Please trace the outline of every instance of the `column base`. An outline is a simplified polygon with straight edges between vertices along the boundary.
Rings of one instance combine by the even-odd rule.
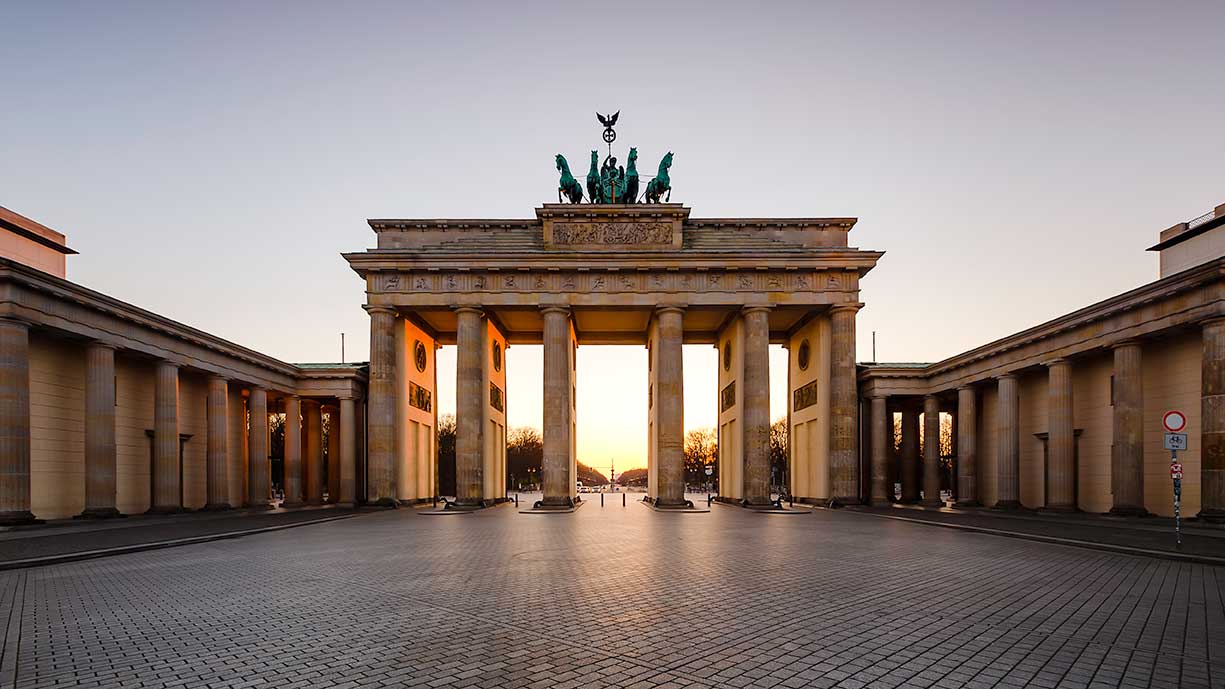
[[[188,510],[180,506],[153,506],[143,514],[150,515],[167,515],[182,514],[188,512]]]
[[[659,498],[653,498],[648,496],[643,498],[643,501],[657,509],[696,509],[691,501],[686,499],[676,500],[667,500]]]
[[[836,506],[840,507],[847,506],[861,505],[863,502],[858,496],[846,496],[844,497],[834,497],[833,500]]]
[[[233,508],[229,503],[208,503],[200,511],[212,512],[216,512],[232,510]]]
[[[340,509],[353,509],[357,506],[355,502],[350,501],[348,502],[341,502],[329,503]]]
[[[958,509],[962,509],[977,508],[981,507],[981,503],[975,499],[969,499],[965,500],[958,500],[953,503],[952,507]]]
[[[307,500],[305,504],[309,506],[321,506],[327,503],[321,499],[311,499]]]
[[[1040,513],[1061,514],[1069,514],[1076,513],[1080,511],[1076,506],[1065,506],[1055,505],[1053,506],[1045,506],[1036,510]]]
[[[262,511],[275,509],[275,506],[269,502],[264,503],[252,503],[244,505],[243,509],[251,511]]]
[[[534,503],[533,509],[572,509],[575,505],[575,500],[571,497],[568,496],[564,497],[547,497]]]
[[[388,509],[395,509],[399,507],[399,501],[389,497],[384,497],[376,500],[367,502],[364,506],[369,507]]]
[[[447,502],[443,510],[450,511],[475,511],[494,506],[496,502],[492,500],[483,499],[475,500],[468,499],[463,501]]]
[[[0,526],[13,526],[45,523],[44,520],[38,519],[28,510],[14,511],[0,512]]]
[[[80,514],[74,516],[73,519],[99,519],[120,518],[125,516],[112,506],[105,508],[87,508]]]
[[[1207,509],[1203,509],[1197,514],[1197,519],[1210,523],[1217,524],[1225,523],[1225,510],[1216,508],[1209,508]]]
[[[1019,500],[1008,500],[1004,501],[998,501],[989,509],[1000,511],[1016,511],[1022,509],[1022,506]]]
[[[296,508],[303,507],[307,504],[303,501],[298,500],[296,501],[283,501],[280,505],[281,508]]]
[[[886,498],[874,498],[867,504],[871,507],[891,507],[894,503],[893,501]]]
[[[1145,517],[1149,515],[1148,511],[1145,508],[1137,506],[1127,506],[1122,505],[1112,507],[1108,514],[1113,516],[1136,517]]]

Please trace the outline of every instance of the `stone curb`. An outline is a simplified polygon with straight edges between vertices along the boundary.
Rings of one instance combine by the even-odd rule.
[[[358,514],[346,514],[290,524],[286,524],[175,539],[136,544],[32,558],[4,561],[0,561],[0,571],[52,565],[124,554],[189,545],[252,535],[351,518]]]
[[[945,522],[892,515],[888,515],[843,508],[841,512],[873,517],[976,532],[999,536],[1023,539],[1074,547],[1078,547],[1126,554],[1159,558],[1183,562],[1217,565],[1225,565],[1225,558],[1216,557],[1171,551],[1157,550],[1036,534]]]

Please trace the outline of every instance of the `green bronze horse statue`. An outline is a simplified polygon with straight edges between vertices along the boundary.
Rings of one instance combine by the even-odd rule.
[[[646,203],[660,203],[660,198],[667,191],[667,197],[664,202],[670,202],[670,195],[671,187],[668,172],[673,160],[673,152],[668,152],[663,158],[660,163],[656,177],[649,182],[646,188],[645,195],[645,199]]]
[[[562,154],[557,154],[555,159],[557,169],[561,174],[559,183],[558,194],[558,202],[563,203],[562,196],[563,192],[570,202],[576,204],[582,202],[582,188],[578,181],[574,178],[568,166],[568,162]]]
[[[626,168],[619,195],[619,199],[623,203],[632,204],[637,202],[639,187],[639,175],[636,168],[637,152],[636,148],[631,147],[628,155]]]
[[[597,204],[602,203],[605,195],[602,187],[600,174],[598,168],[598,151],[593,150],[591,154],[591,162],[586,181],[589,200],[590,203]]]

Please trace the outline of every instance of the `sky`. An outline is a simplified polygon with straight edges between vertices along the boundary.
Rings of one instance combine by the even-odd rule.
[[[620,110],[618,147],[637,146],[648,170],[670,149],[674,199],[691,207],[693,216],[854,216],[851,245],[887,253],[862,284],[858,354],[869,361],[874,331],[879,361],[937,361],[1157,278],[1157,255],[1146,251],[1161,230],[1225,203],[1225,52],[1218,43],[1225,2],[1151,2],[542,3],[0,2],[0,79],[6,95],[0,118],[0,204],[66,233],[80,256],[70,257],[68,277],[89,287],[288,361],[335,361],[343,331],[349,360],[367,357],[369,328],[362,283],[338,254],[374,246],[366,217],[533,217],[533,208],[556,197],[555,152],[580,159],[600,141],[594,113]],[[645,457],[645,350],[586,346],[579,356],[579,459],[622,458],[627,468]],[[540,348],[516,345],[507,355],[512,426],[540,424]],[[714,424],[715,354],[711,347],[685,347],[686,421],[690,427]],[[772,412],[785,414],[785,355],[772,351]],[[453,350],[440,356],[440,409],[454,409]]]

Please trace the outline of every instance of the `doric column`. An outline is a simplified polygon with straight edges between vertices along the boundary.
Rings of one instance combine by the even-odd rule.
[[[1111,454],[1112,514],[1142,516],[1148,513],[1144,507],[1143,482],[1143,394],[1141,345],[1137,341],[1129,340],[1115,345],[1113,353],[1113,431]]]
[[[16,320],[0,319],[0,524],[7,525],[36,522],[31,512],[30,470],[31,458],[30,428],[29,369],[29,341],[27,324]]]
[[[888,479],[888,459],[893,449],[892,434],[893,428],[888,412],[888,397],[879,394],[873,396],[870,402],[871,446],[871,473],[870,502],[875,505],[888,505],[891,491]]]
[[[463,306],[456,309],[457,319],[457,339],[456,484],[458,505],[465,507],[484,506],[483,471],[485,409],[489,394],[484,385],[485,342],[483,310],[472,306]]]
[[[303,505],[302,453],[301,398],[296,395],[287,395],[284,401],[285,412],[284,431],[283,486],[284,494],[283,507],[294,507]]]
[[[956,505],[966,507],[979,505],[977,478],[977,405],[975,389],[970,386],[964,386],[958,389],[957,424],[957,445],[956,454],[958,485],[958,492]]]
[[[160,513],[182,511],[182,490],[180,482],[180,441],[178,427],[179,402],[178,398],[179,370],[177,365],[167,361],[158,361],[155,372],[155,401],[153,471],[154,496],[151,512]]]
[[[856,315],[860,304],[842,304],[831,308],[830,415],[829,459],[831,494],[838,503],[855,504],[860,503],[859,488],[859,472],[857,407],[858,403],[856,365]]]
[[[919,500],[919,414],[912,402],[908,402],[902,411],[901,426],[901,503],[913,503]]]
[[[303,465],[305,480],[305,502],[314,505],[322,504],[324,491],[323,478],[322,411],[319,401],[307,399],[302,402],[304,429]]]
[[[86,518],[102,518],[119,516],[116,504],[115,346],[100,342],[92,342],[86,348],[85,412],[85,509],[80,516]]]
[[[1048,436],[1047,485],[1049,492],[1046,496],[1046,507],[1052,510],[1071,511],[1076,509],[1077,499],[1075,492],[1075,439],[1074,435],[1072,370],[1068,359],[1058,359],[1048,363]]]
[[[683,437],[684,432],[683,393],[682,321],[684,310],[677,306],[663,306],[656,310],[658,341],[658,370],[656,374],[657,388],[654,392],[654,404],[658,406],[657,419],[657,474],[658,495],[654,496],[656,505],[662,507],[686,505],[684,494]]]
[[[327,457],[326,466],[328,503],[335,503],[339,502],[340,488],[340,438],[339,415],[337,407],[331,405],[327,410],[329,420],[327,438]]]
[[[997,424],[997,480],[998,484],[996,508],[1007,509],[1020,507],[1019,494],[1019,411],[1018,382],[1016,376],[1010,374],[998,377]]]
[[[396,422],[395,331],[396,310],[390,307],[367,306],[371,321],[369,392],[368,406],[367,499],[370,504],[382,506],[393,506],[397,504],[394,491],[395,430]]]
[[[211,376],[208,383],[207,410],[207,448],[206,452],[207,478],[207,503],[205,509],[212,510],[222,510],[231,508],[229,493],[229,413],[228,404],[229,400],[228,381],[221,376]]]
[[[355,505],[356,467],[357,446],[356,403],[353,398],[342,398],[340,402],[339,421],[339,476],[338,503],[345,506]]]
[[[544,493],[542,507],[572,507],[575,484],[570,473],[572,392],[571,381],[570,310],[561,306],[542,307],[543,321],[543,449],[542,472]]]
[[[1205,322],[1202,333],[1201,412],[1201,507],[1199,517],[1208,521],[1216,522],[1225,521],[1225,318]]]
[[[922,505],[940,507],[944,504],[940,497],[940,410],[939,399],[933,395],[928,395],[924,399],[923,478],[923,496]]]
[[[752,506],[765,506],[771,503],[769,356],[769,307],[751,306],[743,310],[744,339],[743,386],[743,464],[744,468],[743,503]]]
[[[251,386],[248,400],[249,420],[248,447],[248,486],[247,507],[266,508],[270,506],[270,484],[268,450],[269,436],[266,389],[258,386]]]

